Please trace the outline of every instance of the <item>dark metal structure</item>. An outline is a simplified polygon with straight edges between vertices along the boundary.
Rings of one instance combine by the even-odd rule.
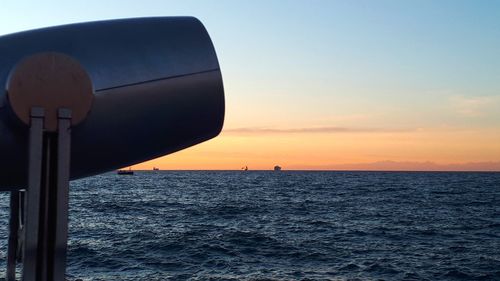
[[[95,95],[91,110],[85,121],[72,129],[72,141],[70,178],[74,179],[93,175],[168,154],[215,137],[222,128],[224,116],[224,98],[221,74],[214,47],[205,28],[197,19],[190,17],[165,17],[118,20],[68,25],[18,33],[0,37],[0,85],[6,85],[11,71],[19,61],[30,55],[42,52],[56,52],[68,55],[78,61],[88,73],[93,84]],[[0,93],[0,152],[2,159],[0,163],[0,190],[10,190],[25,187],[27,183],[28,140],[26,127],[12,116],[6,92]]]
[[[222,128],[224,117],[224,95],[221,74],[213,45],[204,27],[197,19],[189,17],[169,17],[118,20],[68,25],[24,32],[0,37],[0,83],[4,83],[6,91],[0,93],[0,170],[0,190],[11,191],[11,216],[6,280],[16,280],[15,269],[16,261],[23,262],[23,280],[64,280],[67,242],[69,180],[105,172],[168,154],[215,137]]]

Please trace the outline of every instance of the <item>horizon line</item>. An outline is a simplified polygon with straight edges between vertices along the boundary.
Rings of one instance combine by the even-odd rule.
[[[430,172],[453,173],[500,173],[500,170],[385,170],[353,169],[283,169],[279,171],[276,171],[272,169],[251,169],[247,170],[237,169],[161,169],[157,170],[149,169],[132,169],[132,171],[146,172],[169,171],[233,171],[250,172],[254,171],[261,172],[265,171],[276,172],[284,172],[288,171],[295,172]],[[117,171],[117,170],[110,171],[107,173]]]
[[[438,163],[430,161],[416,162],[408,161],[404,161],[382,160],[384,161],[344,164],[304,165],[290,164],[289,167],[280,165],[283,171],[368,171],[373,172],[377,171],[388,172],[478,172],[500,172],[500,161],[465,162],[461,163]],[[163,170],[182,171],[237,171],[245,169],[239,167],[252,166],[247,164],[242,166],[238,165],[231,165],[228,169],[220,166],[212,168],[208,167],[176,167],[153,164],[149,168],[147,163],[139,163],[139,164],[127,166],[122,168],[133,168],[137,166],[138,170],[142,170],[147,171],[156,168]],[[261,165],[252,165],[257,168],[248,169],[252,171],[264,171],[273,170],[274,165]]]

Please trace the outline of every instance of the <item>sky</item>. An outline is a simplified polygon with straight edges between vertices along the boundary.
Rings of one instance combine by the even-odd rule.
[[[134,166],[135,169],[227,169],[232,170],[247,166],[251,169],[271,169],[275,164],[287,169],[327,170],[331,169],[448,170],[500,170],[500,1],[446,1],[335,1],[331,0],[277,1],[114,1],[3,1],[0,11],[0,34],[69,23],[132,17],[193,15],[203,22],[215,45],[223,76],[226,102],[225,128],[217,138],[176,153]]]

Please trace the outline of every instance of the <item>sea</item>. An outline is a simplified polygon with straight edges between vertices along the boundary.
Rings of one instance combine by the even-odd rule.
[[[105,174],[71,182],[69,242],[67,269],[68,280],[365,280],[500,280],[500,173],[397,172],[233,171],[136,171],[134,175]],[[8,193],[0,193],[0,277],[5,275],[5,266],[8,223]]]

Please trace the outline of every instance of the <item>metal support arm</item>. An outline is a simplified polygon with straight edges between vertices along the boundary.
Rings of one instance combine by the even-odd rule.
[[[43,108],[32,108],[30,118],[28,185],[24,202],[20,202],[19,191],[11,192],[11,210],[9,248],[7,270],[7,281],[16,281],[15,275],[16,259],[18,259],[18,239],[23,233],[19,233],[19,210],[24,208],[24,222],[23,253],[23,281],[65,281],[65,275],[68,228],[68,201],[71,136],[70,132],[71,120],[71,110],[62,108],[58,110],[58,127],[55,133],[44,131],[44,122],[45,114]]]

